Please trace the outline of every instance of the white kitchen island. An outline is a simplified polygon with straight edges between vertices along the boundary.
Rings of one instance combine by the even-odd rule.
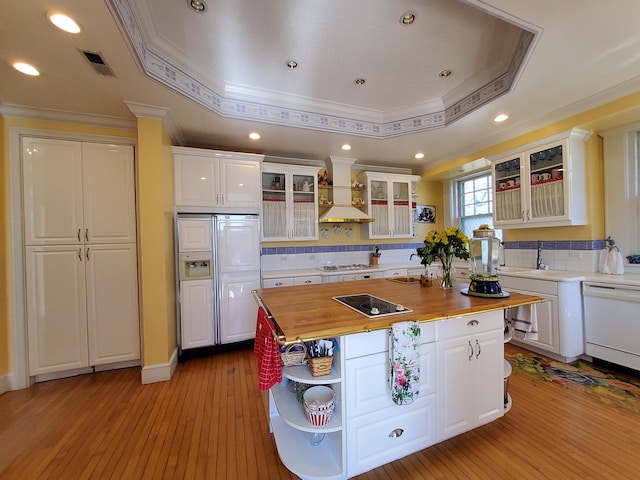
[[[269,420],[281,460],[288,469],[303,479],[343,479],[352,477],[499,418],[504,414],[503,365],[504,320],[503,311],[507,303],[520,305],[540,301],[539,297],[514,294],[512,299],[482,299],[463,296],[460,292],[406,285],[400,287],[386,280],[349,282],[349,293],[365,289],[373,295],[402,303],[413,309],[411,313],[372,320],[345,307],[337,310],[330,296],[325,329],[321,324],[313,328],[327,331],[327,335],[299,336],[303,340],[332,337],[337,339],[340,347],[334,359],[331,375],[313,378],[308,366],[283,367],[283,382],[269,390]],[[388,380],[388,328],[394,321],[421,320],[420,371],[420,394],[412,404],[399,406],[393,403]],[[327,426],[315,427],[307,421],[303,406],[288,386],[291,381],[309,384],[330,385],[337,396],[334,416]],[[277,314],[281,303],[292,307],[290,298],[280,298],[275,291],[303,297],[297,301],[307,305],[314,300],[308,289],[326,297],[327,285],[260,290],[258,296],[281,328]],[[311,446],[310,440],[313,432],[326,433],[321,445]],[[297,323],[303,333],[306,314],[301,314]],[[347,330],[339,336],[331,333],[341,330]],[[345,294],[343,283],[340,293]]]

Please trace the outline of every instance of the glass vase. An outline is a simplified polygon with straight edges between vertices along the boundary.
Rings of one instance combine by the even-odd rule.
[[[453,255],[446,255],[440,258],[440,260],[442,265],[439,273],[440,275],[440,285],[443,290],[448,290],[453,288],[454,280],[453,273],[453,269],[452,265]]]

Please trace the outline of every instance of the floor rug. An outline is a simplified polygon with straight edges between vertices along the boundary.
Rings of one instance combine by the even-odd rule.
[[[536,353],[520,349],[516,350],[505,346],[505,356],[512,366],[512,375],[525,374],[532,376],[534,381],[552,382],[569,390],[576,390],[595,396],[601,402],[614,407],[630,409],[640,413],[640,376],[637,372],[620,369],[608,364],[593,364],[587,361],[579,360],[569,364],[560,362]]]

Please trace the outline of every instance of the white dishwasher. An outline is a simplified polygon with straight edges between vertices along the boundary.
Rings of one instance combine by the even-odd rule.
[[[624,285],[590,282],[583,282],[583,288],[586,352],[590,356],[628,367],[640,371],[640,315],[638,311],[640,307],[640,287]]]

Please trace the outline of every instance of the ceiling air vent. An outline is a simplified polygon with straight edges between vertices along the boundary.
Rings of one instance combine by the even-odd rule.
[[[103,75],[115,76],[113,72],[99,53],[81,50],[81,52],[96,72]]]

